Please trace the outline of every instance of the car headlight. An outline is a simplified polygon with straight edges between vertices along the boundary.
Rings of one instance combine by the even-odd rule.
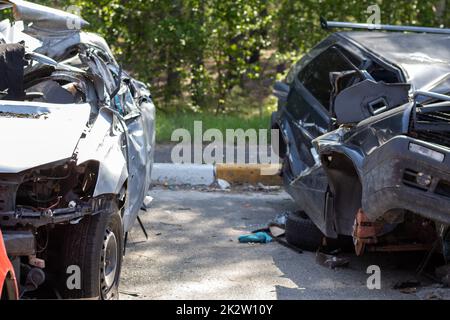
[[[432,159],[441,163],[443,162],[445,158],[444,154],[433,150],[428,148],[414,143],[410,143],[409,148],[410,151],[414,153],[419,154],[428,158]]]

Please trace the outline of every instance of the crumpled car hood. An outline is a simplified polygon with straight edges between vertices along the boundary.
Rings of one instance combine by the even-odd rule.
[[[24,102],[0,101],[0,173],[16,173],[42,165],[65,159],[71,158],[79,140],[89,121],[91,106],[87,104],[53,104]]]

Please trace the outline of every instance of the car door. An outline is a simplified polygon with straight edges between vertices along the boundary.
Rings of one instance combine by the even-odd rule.
[[[130,230],[143,204],[144,199],[149,189],[150,184],[154,142],[154,116],[155,112],[153,104],[148,97],[135,96],[134,88],[128,80],[122,84],[122,88],[117,96],[123,106],[124,118],[127,128],[127,144],[128,166],[129,172],[127,190],[127,201],[126,210],[124,216],[124,228],[125,232]]]
[[[321,165],[320,159],[313,145],[312,141],[330,130],[332,120],[330,106],[331,94],[333,89],[330,77],[332,73],[345,71],[354,69],[354,67],[335,44],[320,53],[300,70],[292,83],[286,106],[286,129],[293,138],[288,141],[289,153],[287,159],[289,163],[291,175],[289,186],[296,201],[301,204],[303,209],[321,230],[325,232],[325,211],[328,186],[327,177]]]

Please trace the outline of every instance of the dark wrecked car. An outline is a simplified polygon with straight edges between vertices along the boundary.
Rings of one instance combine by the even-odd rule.
[[[283,161],[282,174],[285,188],[298,204],[301,214],[293,215],[288,223],[288,240],[307,249],[317,249],[324,239],[352,238],[358,256],[366,251],[442,250],[447,260],[450,259],[450,113],[450,30],[430,30],[436,34],[372,31],[351,31],[334,33],[319,44],[292,69],[285,82],[276,83],[275,92],[279,99],[279,109],[272,116],[272,127],[280,131],[279,154]]]
[[[82,27],[87,24],[83,19],[64,12],[22,1],[2,1],[2,7],[14,6],[15,22],[4,21],[0,23],[0,67],[2,75],[0,81],[0,224],[8,254],[15,269],[16,278],[21,280],[21,294],[33,296],[33,292],[39,284],[44,284],[37,292],[56,290],[58,298],[93,298],[108,299],[117,298],[122,259],[127,233],[132,226],[143,203],[150,184],[154,142],[154,123],[155,109],[147,87],[126,74],[117,63],[104,39],[94,34],[82,32],[73,25]]]

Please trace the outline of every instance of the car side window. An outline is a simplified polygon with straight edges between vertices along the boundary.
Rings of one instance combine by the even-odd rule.
[[[350,62],[353,59],[350,56],[348,61],[341,51],[337,47],[333,46],[323,52],[319,55],[301,70],[298,75],[298,79],[313,96],[329,111],[330,105],[330,99],[333,88],[330,78],[330,73],[335,72],[339,72],[353,70],[354,68]]]
[[[382,81],[386,83],[400,83],[401,81],[399,78],[397,73],[382,66],[376,63],[372,63],[368,70],[367,70],[375,80],[375,81],[379,82]]]

